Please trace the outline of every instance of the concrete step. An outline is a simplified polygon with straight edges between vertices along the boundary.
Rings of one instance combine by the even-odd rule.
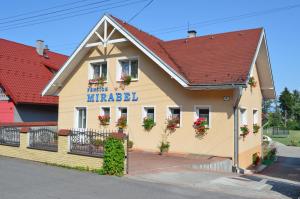
[[[212,162],[206,163],[202,163],[192,164],[188,166],[191,168],[197,170],[215,171],[222,172],[227,172],[231,173],[232,171],[232,160],[228,159],[224,160],[223,160]]]

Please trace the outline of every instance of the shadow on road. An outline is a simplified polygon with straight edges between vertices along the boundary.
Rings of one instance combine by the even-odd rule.
[[[242,175],[240,177],[253,181],[259,182],[265,180],[264,184],[272,186],[271,187],[270,191],[271,190],[275,192],[279,193],[285,196],[290,198],[297,199],[300,195],[300,183],[299,185],[287,182],[280,181],[271,179],[267,179],[263,177],[256,176]]]

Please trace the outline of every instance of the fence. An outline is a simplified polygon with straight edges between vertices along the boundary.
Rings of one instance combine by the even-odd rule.
[[[103,157],[104,151],[104,146],[105,140],[113,133],[118,131],[107,130],[103,130],[99,131],[88,129],[71,129],[70,138],[70,153],[82,155],[84,155],[96,157]]]
[[[57,152],[58,150],[58,138],[57,131],[50,128],[42,127],[44,128],[30,129],[29,132],[29,146],[28,148],[44,150],[49,151],[53,151]]]
[[[13,127],[0,127],[0,144],[3,145],[16,146],[17,148],[20,144],[20,132],[19,128]]]
[[[277,127],[273,127],[272,130],[272,136],[275,137],[287,137],[289,134],[289,130],[287,129]]]

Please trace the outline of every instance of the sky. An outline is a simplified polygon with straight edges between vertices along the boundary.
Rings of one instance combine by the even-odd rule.
[[[292,90],[296,89],[300,90],[300,27],[299,23],[300,19],[300,1],[296,0],[201,0],[155,0],[129,23],[164,40],[169,40],[187,37],[188,27],[196,30],[198,36],[202,35],[233,31],[237,30],[261,27],[265,28],[276,91],[279,95],[285,86]],[[64,54],[70,55],[99,20],[104,13],[109,13],[125,21],[127,21],[141,10],[151,0],[50,0],[46,1],[30,0],[12,0],[8,1],[2,1],[0,9],[0,38],[2,38],[34,46],[37,39],[42,39],[49,46],[50,50]],[[298,5],[292,8],[280,10],[280,8],[294,5]],[[22,14],[30,12],[30,14],[24,15]],[[244,15],[248,13],[252,13],[249,15]]]

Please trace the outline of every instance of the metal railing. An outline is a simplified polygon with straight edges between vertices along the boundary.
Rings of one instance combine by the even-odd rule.
[[[19,128],[13,127],[0,127],[0,144],[2,145],[6,145],[19,147],[20,145],[20,132]]]
[[[103,157],[104,153],[104,146],[105,140],[113,133],[118,131],[108,130],[102,130],[82,129],[69,129],[71,130],[70,137],[70,153],[81,155],[91,156],[96,157]]]
[[[58,150],[58,136],[57,131],[50,128],[42,127],[44,128],[30,129],[29,132],[29,146],[28,148],[44,150],[48,151],[52,151],[57,152]]]

